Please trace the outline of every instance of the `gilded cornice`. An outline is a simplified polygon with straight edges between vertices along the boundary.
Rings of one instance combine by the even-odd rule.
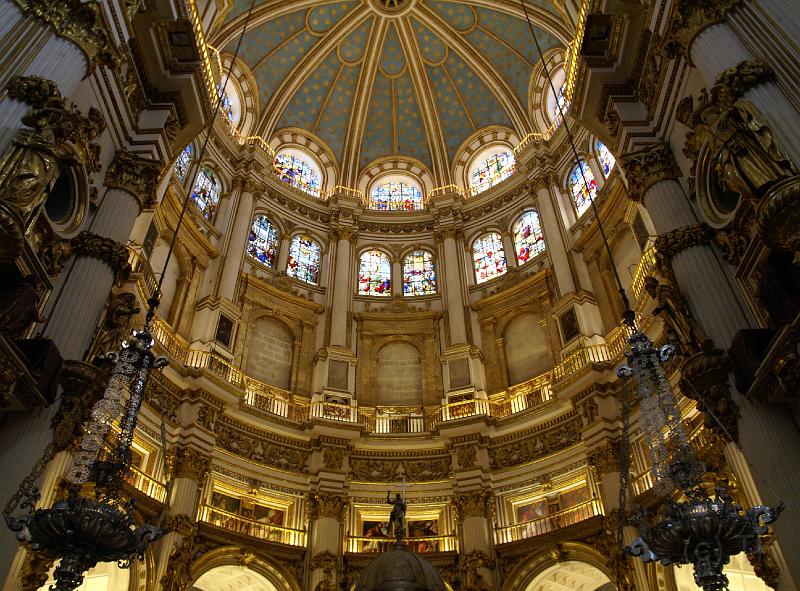
[[[722,22],[730,11],[742,2],[740,0],[676,0],[673,4],[664,39],[663,47],[667,57],[674,58],[680,56],[689,57],[692,45],[696,37],[708,27]]]
[[[654,245],[657,253],[661,260],[667,263],[677,254],[691,247],[710,243],[714,235],[713,230],[705,224],[701,223],[676,229],[658,236]]]
[[[321,492],[312,492],[309,494],[307,507],[309,519],[313,521],[322,518],[332,518],[340,522],[344,520],[348,507],[349,500],[347,496]]]
[[[669,144],[661,141],[640,150],[622,155],[620,159],[620,163],[624,169],[628,180],[628,196],[636,202],[642,202],[647,191],[658,182],[679,178],[681,174]]]
[[[492,492],[484,489],[453,496],[453,506],[460,522],[471,517],[491,518],[494,512],[494,500]]]
[[[121,190],[131,194],[138,200],[142,211],[150,210],[155,206],[157,198],[156,191],[160,173],[164,165],[159,161],[142,158],[124,149],[118,149],[113,160],[106,171],[105,183],[107,187]]]
[[[171,478],[185,478],[193,480],[200,484],[209,472],[211,467],[211,457],[191,447],[176,447],[169,455],[168,462]]]
[[[120,56],[104,18],[101,4],[97,2],[83,2],[79,0],[14,0],[15,4],[24,14],[34,16],[51,27],[57,35],[75,43],[86,56],[90,71],[97,66],[115,67],[119,64]]]

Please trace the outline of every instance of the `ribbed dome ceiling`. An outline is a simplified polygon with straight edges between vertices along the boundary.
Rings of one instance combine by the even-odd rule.
[[[529,102],[529,84],[538,56],[519,3],[514,0],[451,2],[439,0],[370,0],[337,2],[269,0],[258,3],[238,56],[252,70],[258,89],[258,122],[253,132],[269,139],[277,129],[292,127],[308,130],[326,142],[343,168],[352,176],[369,163],[384,156],[407,156],[424,163],[438,178],[447,178],[451,163],[461,144],[481,128],[496,125],[508,127],[521,137],[534,130]],[[543,50],[555,47],[573,35],[557,10],[545,0],[537,0],[530,9]],[[212,44],[232,54],[249,6],[249,0],[236,0]]]

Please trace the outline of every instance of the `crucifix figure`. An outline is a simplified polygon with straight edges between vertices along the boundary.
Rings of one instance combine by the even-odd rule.
[[[387,497],[386,502],[393,505],[389,521],[389,529],[399,543],[405,534],[405,521],[406,507],[405,494],[406,480],[404,475],[403,477],[402,493],[396,493],[394,501],[390,497],[390,491],[387,491]]]

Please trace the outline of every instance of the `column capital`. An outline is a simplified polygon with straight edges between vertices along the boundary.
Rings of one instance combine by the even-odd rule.
[[[680,172],[669,144],[661,141],[642,149],[622,155],[620,161],[624,169],[628,182],[628,194],[631,199],[638,202],[642,202],[648,189],[657,183],[666,180],[675,179],[681,176]]]
[[[553,179],[547,174],[542,174],[534,177],[529,181],[526,188],[530,191],[548,190],[553,183]]]
[[[619,442],[607,439],[597,447],[588,452],[588,460],[589,464],[596,472],[600,476],[621,471],[621,467],[619,455]]]
[[[114,273],[116,283],[120,285],[126,281],[132,270],[128,260],[128,250],[124,245],[110,238],[94,234],[88,231],[83,231],[72,239],[55,241],[43,247],[40,255],[44,268],[51,277],[59,273],[70,256],[74,255],[95,258],[104,262],[111,268]]]
[[[434,232],[434,240],[437,242],[442,242],[448,239],[457,239],[462,236],[463,232],[462,228],[454,224],[450,224],[442,226]]]
[[[668,263],[677,254],[691,247],[710,243],[713,238],[714,234],[713,230],[704,223],[682,227],[665,233],[658,236],[654,245],[657,253],[663,262]]]
[[[124,149],[118,149],[106,172],[105,183],[107,187],[127,192],[136,198],[142,211],[152,209],[156,203],[156,189],[163,163],[155,160],[146,159],[129,152]]]
[[[100,3],[77,0],[14,0],[14,4],[25,14],[36,18],[50,26],[58,36],[68,40],[77,45],[87,58],[90,72],[97,66],[117,67],[120,61],[120,54],[114,42],[113,35],[109,32]]]
[[[171,478],[187,478],[195,481],[200,484],[211,469],[211,457],[192,447],[177,447],[169,454],[168,463],[170,470]]]
[[[485,490],[478,490],[453,496],[453,505],[460,521],[470,517],[477,517],[488,518],[492,516],[494,511],[493,506],[493,495],[491,491]]]
[[[666,30],[665,38],[662,46],[667,57],[672,58],[680,56],[689,57],[692,45],[696,37],[703,31],[709,27],[722,22],[730,11],[742,2],[739,0],[705,0],[701,3],[694,0],[677,0],[673,4]]]
[[[351,228],[342,226],[332,226],[329,231],[329,237],[331,241],[335,241],[346,240],[352,244],[356,243],[358,239],[358,232],[355,228]]]
[[[321,492],[310,492],[308,500],[308,513],[311,520],[327,517],[335,519],[340,522],[344,520],[349,501],[346,496],[337,494]]]

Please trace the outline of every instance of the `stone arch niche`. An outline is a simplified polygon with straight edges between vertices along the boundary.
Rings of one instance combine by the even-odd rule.
[[[190,566],[189,571],[192,585],[187,585],[185,589],[198,589],[202,591],[226,591],[233,588],[239,591],[300,591],[300,585],[293,573],[289,572],[276,560],[272,556],[256,552],[246,552],[242,547],[224,546],[210,551],[197,558]],[[298,555],[286,558],[297,559]]]
[[[508,386],[519,384],[545,372],[552,366],[552,358],[547,334],[542,316],[531,312],[526,312],[512,318],[506,325],[502,333],[503,345]]]
[[[375,400],[377,406],[422,406],[423,400],[421,354],[414,345],[402,340],[396,340],[387,343],[377,353],[377,374],[375,382]]]
[[[499,591],[554,591],[567,588],[572,591],[616,591],[621,586],[626,588],[626,580],[619,586],[614,575],[608,558],[595,547],[579,542],[564,542],[558,544],[555,550],[553,548],[531,553],[514,568],[503,580]]]
[[[603,571],[588,563],[573,560],[550,566],[534,578],[523,591],[554,591],[562,589],[576,591],[616,591],[617,588]]]
[[[248,375],[260,381],[287,390],[291,387],[292,368],[295,337],[284,323],[271,316],[261,316],[255,320],[249,328],[247,339],[247,352],[245,368]]]

